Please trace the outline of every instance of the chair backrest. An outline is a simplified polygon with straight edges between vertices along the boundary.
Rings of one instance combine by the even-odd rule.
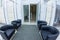
[[[5,31],[9,29],[14,29],[13,25],[5,25],[1,27],[0,30]]]
[[[52,33],[53,34],[59,33],[58,32],[58,30],[54,27],[46,25],[43,25],[41,29],[42,30],[46,30]]]
[[[47,25],[47,22],[46,21],[42,21],[38,20],[37,23],[37,27],[38,25],[39,31],[41,29],[42,25]]]
[[[10,23],[13,24],[16,28],[16,29],[20,27],[21,25],[21,20],[19,19],[17,20],[15,20]]]
[[[48,23],[46,21],[42,21],[38,20],[37,23]]]
[[[45,21],[37,21],[37,25],[47,25],[47,22]]]

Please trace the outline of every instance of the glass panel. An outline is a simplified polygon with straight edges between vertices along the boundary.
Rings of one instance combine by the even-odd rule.
[[[5,23],[5,19],[4,16],[3,9],[4,8],[0,7],[0,23]]]
[[[13,3],[12,3],[8,1],[7,3],[7,7],[8,17],[9,24],[13,19],[14,21],[14,14],[13,7]]]
[[[36,5],[31,4],[30,7],[30,21],[32,22],[36,22]]]
[[[24,22],[28,22],[29,20],[29,5],[25,5],[23,6],[24,14]]]
[[[5,21],[5,17],[2,5],[3,0],[0,0],[0,23],[7,23]]]

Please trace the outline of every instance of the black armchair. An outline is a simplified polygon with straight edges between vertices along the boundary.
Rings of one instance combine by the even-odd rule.
[[[21,20],[15,20],[10,23],[12,24],[2,26],[0,29],[0,34],[3,36],[4,40],[10,40],[10,39],[13,35],[15,33],[15,29],[18,29],[21,25]]]
[[[58,38],[59,32],[56,28],[49,26],[42,26],[41,31],[41,33],[43,40],[56,40],[57,36]]]
[[[10,39],[13,35],[15,32],[15,30],[12,25],[5,25],[1,27],[0,30],[0,34],[3,36],[4,40],[10,40]]]
[[[10,23],[16,28],[14,29],[18,29],[21,25],[21,20],[19,19],[17,20],[15,20]]]
[[[37,27],[38,25],[39,30],[41,30],[41,26],[43,25],[47,25],[47,22],[46,21],[42,21],[38,20],[37,23]]]

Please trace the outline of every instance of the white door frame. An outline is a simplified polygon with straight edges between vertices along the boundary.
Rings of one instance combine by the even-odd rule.
[[[33,4],[34,3],[24,4],[22,5],[22,7],[23,7],[23,5],[28,5],[29,6],[29,22],[24,22],[24,11],[22,10],[22,13],[23,13],[23,17],[22,20],[23,20],[22,22],[22,24],[32,25],[31,24],[33,25],[34,24],[34,25],[37,25],[37,23],[35,22],[34,23],[30,22],[30,4]],[[37,12],[36,12],[36,21],[37,21]],[[37,5],[38,3],[35,3],[36,4],[36,8],[37,8]],[[37,9],[36,10],[37,11]],[[22,9],[23,9],[23,8]]]
[[[30,24],[30,7],[29,10],[29,20],[28,18],[29,22],[24,22],[24,11],[23,7],[24,5],[28,5],[29,7],[29,4],[23,4],[22,7],[23,11],[22,9],[22,15],[23,13],[22,18],[23,16],[22,20],[22,24]]]

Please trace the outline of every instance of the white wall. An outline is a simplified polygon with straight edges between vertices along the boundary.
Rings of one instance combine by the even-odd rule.
[[[5,20],[7,24],[10,24],[12,20],[15,20],[15,19],[23,19],[21,18],[21,0],[17,0],[16,2],[15,0],[12,1],[9,1],[9,0],[3,0],[3,11],[5,16]],[[14,1],[14,2],[13,2]]]
[[[17,11],[18,19],[22,19],[21,13],[22,14],[21,8],[21,6],[22,8],[21,3],[22,5],[21,0],[17,0]]]
[[[0,7],[0,23],[5,23],[5,19],[3,11],[3,7]]]
[[[58,5],[60,5],[60,0],[56,0]]]
[[[37,0],[22,0],[24,4],[25,3],[29,4],[32,3],[30,4],[35,4],[41,1],[39,0],[35,1]]]
[[[55,17],[56,7],[56,1],[53,2],[52,14],[50,25],[52,26],[54,22]]]
[[[47,2],[46,11],[46,20],[48,24],[49,26],[50,24],[52,12],[52,4],[53,6],[52,1],[48,1],[50,2]]]
[[[8,18],[7,13],[6,1],[7,0],[3,0],[2,4],[4,16],[5,18],[5,23],[8,23],[8,19],[7,21]]]
[[[40,20],[41,20],[45,21],[46,11],[46,3],[44,3],[44,0],[41,0],[41,9],[40,16]]]
[[[54,17],[55,17],[55,8],[56,8],[56,4],[55,4],[55,1],[52,2],[45,3],[44,0],[37,0],[37,1],[36,0],[13,0],[14,1],[14,3],[10,1],[7,0],[7,1],[5,0],[3,1],[3,9],[4,9],[4,14],[5,14],[6,20],[5,21],[6,21],[6,23],[8,23],[9,24],[12,20],[19,19],[23,20],[23,5],[27,5],[27,4],[30,5],[30,4],[37,4],[38,5],[38,12],[37,13],[39,14],[37,16],[38,16],[38,20],[46,20],[48,22],[49,25],[53,25]],[[52,8],[52,7],[54,7]],[[10,9],[11,8],[11,9]],[[10,12],[11,12],[11,13]],[[11,14],[11,15],[10,15]],[[11,17],[12,16],[12,17]]]
[[[49,18],[46,19],[49,20],[50,19],[50,22],[48,20],[49,26],[50,24],[52,26],[54,22],[55,16],[56,9],[56,5],[60,5],[60,0],[52,0],[52,5],[53,3],[52,7],[52,11],[51,18]]]
[[[2,4],[2,0],[0,0],[0,23],[5,23],[5,19],[3,9]]]
[[[13,3],[14,15],[15,20],[18,19],[17,14],[17,4],[15,3]],[[13,1],[16,2],[16,0]]]
[[[47,5],[47,9],[46,20],[48,24],[48,25],[53,26],[54,19],[55,17],[56,5],[56,1],[52,0],[48,2]]]
[[[13,6],[13,2],[7,0],[6,3],[6,5],[7,9],[6,7],[7,11],[7,18],[9,19],[7,19],[9,24],[10,23],[11,23],[12,20],[14,20],[14,11]]]

